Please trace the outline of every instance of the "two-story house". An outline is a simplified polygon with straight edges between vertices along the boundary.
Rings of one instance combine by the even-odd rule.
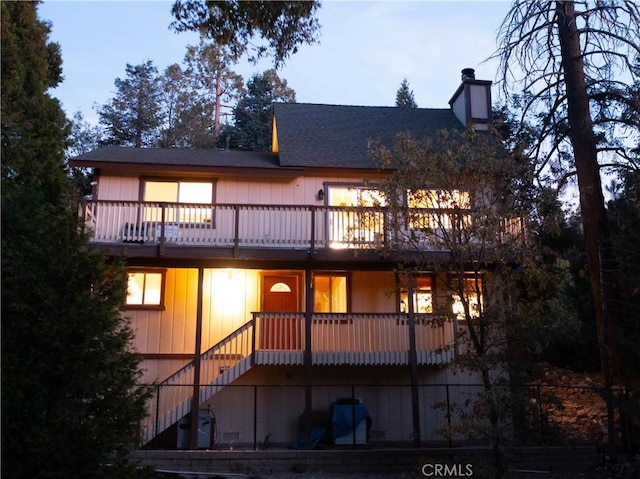
[[[421,138],[442,129],[462,129],[469,125],[486,130],[491,114],[490,82],[475,79],[472,69],[463,70],[462,82],[446,109],[416,109],[308,104],[274,104],[273,152],[262,152],[104,147],[71,160],[71,166],[93,168],[95,178],[93,195],[81,208],[91,243],[110,256],[125,258],[128,272],[128,290],[124,313],[135,331],[135,349],[144,357],[142,383],[157,383],[143,432],[142,445],[169,431],[175,436],[176,425],[189,413],[208,408],[216,417],[215,445],[256,444],[268,436],[273,443],[290,444],[298,438],[302,413],[326,409],[333,399],[352,395],[354,386],[363,386],[354,394],[366,406],[376,439],[394,442],[437,440],[436,429],[446,423],[446,413],[424,413],[446,393],[441,388],[436,395],[415,388],[425,384],[445,384],[452,379],[444,366],[452,359],[456,325],[452,320],[436,325],[414,318],[431,314],[442,296],[435,277],[425,270],[411,287],[397,280],[398,258],[391,253],[404,249],[400,236],[385,226],[385,207],[380,202],[374,183],[388,175],[369,156],[370,139],[391,146],[400,130]],[[304,422],[308,447],[313,419]],[[447,251],[436,251],[432,253],[447,258]],[[387,244],[386,253],[381,255],[380,245]]]

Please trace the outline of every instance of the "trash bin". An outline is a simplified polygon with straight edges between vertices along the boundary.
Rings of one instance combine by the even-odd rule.
[[[214,441],[214,434],[215,418],[209,410],[205,409],[199,411],[197,427],[198,428],[197,437],[197,449],[207,449],[213,447]],[[191,414],[188,414],[178,422],[177,437],[177,449],[190,449],[191,433],[192,422],[191,418]]]

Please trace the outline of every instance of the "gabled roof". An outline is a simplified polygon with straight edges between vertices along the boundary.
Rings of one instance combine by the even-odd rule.
[[[434,137],[438,130],[464,129],[462,125],[450,109],[434,109],[382,107],[326,105],[320,104],[276,103],[274,109],[278,139],[280,166],[344,168],[376,168],[377,166],[369,155],[369,145],[370,141],[379,142],[390,148],[394,146],[395,139],[398,133],[406,132],[417,138]]]
[[[256,174],[260,171],[282,172],[310,168],[376,169],[378,165],[369,155],[370,142],[380,142],[391,149],[399,132],[407,132],[416,138],[433,137],[440,130],[462,129],[462,125],[450,109],[429,109],[386,107],[350,106],[292,103],[276,103],[274,107],[279,149],[279,154],[264,152],[184,149],[140,148],[112,146],[103,147],[70,160],[71,166],[124,170],[134,169],[144,171],[154,170],[179,171],[236,171]]]

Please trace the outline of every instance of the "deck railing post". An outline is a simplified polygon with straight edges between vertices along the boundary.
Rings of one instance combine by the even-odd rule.
[[[161,203],[161,230],[160,235],[159,252],[159,256],[164,256],[165,241],[166,229],[166,203]]]
[[[305,340],[303,357],[305,385],[305,418],[304,422],[305,440],[305,449],[311,449],[312,445],[312,379],[313,375],[312,352],[312,341],[311,330],[314,304],[313,287],[313,278],[311,269],[305,269],[305,292],[306,298],[304,319],[305,317]]]
[[[257,320],[258,317],[256,313],[253,313],[253,317],[252,321],[253,323],[251,341],[251,352],[250,350],[251,357],[250,361],[251,363],[251,367],[255,367],[256,338]]]
[[[190,446],[191,449],[197,449],[198,445],[198,427],[200,399],[200,383],[202,334],[203,310],[202,304],[203,300],[204,269],[201,266],[198,270],[197,310],[196,313],[196,328],[195,347],[193,363],[194,367],[193,386],[193,390],[191,404],[191,417]]]
[[[240,207],[236,204],[234,207],[234,218],[235,222],[234,227],[234,257],[237,257],[239,245],[239,240],[240,218]]]
[[[311,218],[311,222],[310,226],[311,230],[310,247],[310,253],[312,256],[315,255],[316,235],[316,213],[317,209],[313,204],[310,208]]]
[[[413,277],[410,273],[407,277],[408,317],[409,347],[409,360],[411,383],[412,413],[413,415],[413,439],[414,447],[419,448],[421,443],[420,432],[420,417],[419,396],[418,385],[416,340],[414,296]]]

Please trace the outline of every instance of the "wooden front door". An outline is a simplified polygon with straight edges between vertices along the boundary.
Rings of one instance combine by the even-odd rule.
[[[264,275],[262,282],[263,300],[262,311],[266,313],[294,313],[299,311],[299,302],[298,293],[300,277],[293,275]],[[263,320],[260,337],[260,344],[262,349],[300,349],[300,330],[297,319],[293,315],[281,314],[267,317]]]

